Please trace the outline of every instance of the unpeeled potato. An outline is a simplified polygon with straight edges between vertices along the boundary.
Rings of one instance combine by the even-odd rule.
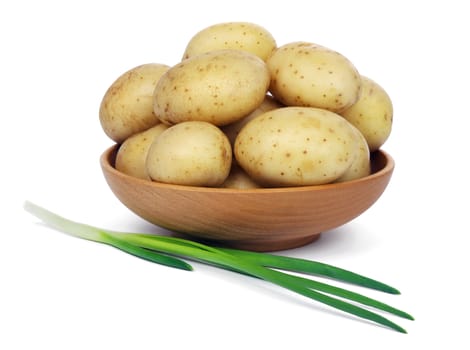
[[[363,134],[367,141],[370,151],[372,152],[378,149],[383,145],[390,135],[393,121],[393,107],[392,102],[388,94],[380,85],[371,79],[362,76],[362,91],[359,99],[354,105],[339,113],[358,129]]]
[[[224,188],[239,189],[249,189],[260,188],[260,185],[255,182],[234,160],[232,164],[229,175],[220,187]]]
[[[352,126],[357,142],[355,159],[353,161],[351,165],[335,182],[344,182],[353,180],[361,178],[370,175],[371,170],[370,159],[370,153],[366,139],[358,129]]]
[[[188,121],[171,126],[157,137],[150,147],[147,156],[146,165],[149,176],[153,180],[166,183],[182,185],[199,186],[220,186],[225,180],[229,174],[232,160],[232,152],[230,144],[224,133],[218,128],[210,123],[199,121]]]
[[[263,60],[267,59],[276,47],[276,42],[272,35],[264,28],[256,24],[247,22],[227,22],[213,25],[205,28],[194,35],[188,43],[183,56],[184,59],[206,52],[223,49],[235,49],[249,52],[259,57]]]
[[[160,123],[155,126],[145,131],[136,134],[126,139],[119,148],[116,156],[115,167],[118,170],[128,175],[144,179],[150,180],[150,176],[148,174],[146,166],[146,160],[148,151],[151,145],[160,134],[170,126]]]
[[[263,101],[269,86],[270,76],[265,62],[258,57],[247,52],[236,50],[219,50],[205,53],[189,58],[172,67],[161,77],[154,91],[154,114],[163,122],[171,125],[186,121],[206,121],[218,126],[227,125],[244,117],[258,107]]]
[[[233,148],[236,137],[243,127],[245,125],[251,120],[259,115],[271,110],[283,107],[284,106],[277,101],[270,95],[266,95],[265,99],[263,101],[256,109],[246,116],[239,120],[235,122],[228,125],[221,127],[222,131],[226,134],[230,141]]]
[[[116,142],[121,143],[129,137],[139,132],[142,132],[159,123],[159,121],[153,112],[153,95],[155,87],[160,78],[169,68],[169,66],[155,63],[151,63],[141,65],[131,69],[120,76],[113,82],[106,92],[102,100],[99,111],[99,117],[101,125],[106,135]]]
[[[351,125],[343,118],[337,114],[326,110],[308,107],[285,107],[266,112],[258,116],[245,125],[236,138],[234,151],[237,162],[257,183],[264,187],[273,187],[315,185],[332,182],[341,176],[350,167],[356,156],[357,140]]]
[[[344,109],[352,105],[358,100],[361,88],[361,81],[360,76],[356,68],[346,57],[335,51],[319,45],[307,42],[294,42],[282,46],[276,49],[267,61],[268,66],[271,76],[270,90],[274,97],[284,104],[290,106],[302,106],[322,108],[336,112]]]
[[[171,67],[160,64],[145,64],[134,68],[121,75],[107,90],[100,106],[100,122],[106,134],[119,145],[115,167],[123,173],[145,179],[184,185],[241,188],[296,186],[349,181],[370,175],[370,153],[380,148],[390,134],[393,115],[391,100],[383,88],[370,79],[360,75],[354,65],[343,55],[326,47],[305,41],[292,42],[279,47],[270,33],[262,27],[249,22],[225,22],[208,27],[195,34],[187,44],[182,61]],[[231,154],[225,157],[213,152],[218,149]]]

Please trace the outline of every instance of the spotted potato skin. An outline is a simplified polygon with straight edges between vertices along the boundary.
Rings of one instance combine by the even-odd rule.
[[[308,107],[284,107],[267,112],[250,121],[240,132],[235,141],[235,156],[238,163],[255,181],[265,187],[275,187],[313,185],[329,183],[340,177],[351,165],[356,155],[356,138],[350,124],[342,117],[330,111]]]
[[[361,88],[361,81],[359,73],[352,63],[345,57],[337,52],[322,46],[307,42],[293,42],[277,48],[267,61],[271,76],[270,90],[276,99],[289,106],[304,106],[321,108],[337,112],[349,107],[358,100]]]
[[[235,50],[218,50],[191,57],[170,68],[166,74],[162,76],[154,91],[154,113],[163,123],[172,124],[193,120],[209,122],[218,126],[226,125],[241,119],[259,106],[263,101],[269,86],[270,76],[265,62],[255,55],[246,52]]]
[[[344,182],[358,179],[370,175],[371,171],[370,157],[370,153],[367,141],[360,131],[356,127],[352,126],[352,130],[353,129],[357,139],[356,156],[350,167],[339,178],[334,181],[337,182]]]
[[[233,148],[236,137],[243,127],[245,125],[251,120],[259,115],[264,113],[270,110],[283,107],[279,102],[272,98],[272,96],[267,95],[262,103],[253,111],[248,115],[237,121],[221,128],[222,131],[226,134],[230,141]]]
[[[209,123],[200,121],[188,121],[171,126],[157,137],[150,147],[146,160],[147,171],[152,180],[160,182],[181,185],[213,187],[219,186],[225,181],[229,174],[232,161],[232,151],[229,140],[219,128]]]
[[[155,126],[147,130],[133,135],[125,140],[120,146],[116,155],[115,168],[119,171],[128,175],[147,180],[150,180],[146,166],[146,160],[148,151],[151,145],[158,136],[170,126],[160,123]]]
[[[339,113],[358,129],[359,129],[366,139],[371,152],[378,150],[387,140],[391,133],[393,121],[393,105],[391,100],[385,89],[376,82],[369,78],[362,76],[362,90],[358,101],[349,108]]]
[[[99,118],[102,127],[107,136],[117,143],[121,143],[129,137],[135,134],[146,130],[159,123],[159,121],[153,112],[153,95],[155,87],[160,78],[170,67],[164,64],[152,63],[148,63],[133,68],[127,71],[120,76],[110,85],[102,99],[99,111]]]
[[[213,25],[203,29],[194,35],[188,43],[183,56],[183,60],[199,54],[211,51],[223,49],[235,49],[249,52],[257,56],[266,61],[276,47],[276,42],[271,33],[261,26],[253,23],[245,22],[226,22]]]

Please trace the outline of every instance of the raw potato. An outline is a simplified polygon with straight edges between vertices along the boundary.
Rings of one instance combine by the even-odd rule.
[[[334,182],[344,182],[353,180],[361,178],[370,175],[371,170],[370,159],[370,153],[366,139],[358,129],[352,126],[357,139],[357,149],[356,156],[353,162],[346,172],[339,178]]]
[[[236,137],[243,127],[245,125],[251,120],[257,116],[271,110],[283,107],[284,106],[277,101],[270,95],[266,95],[264,101],[255,110],[245,117],[238,121],[230,124],[221,128],[224,133],[226,134],[230,141],[233,148]]]
[[[344,182],[368,176],[371,172],[370,155],[384,144],[390,134],[393,120],[393,105],[385,90],[374,81],[361,75],[351,61],[341,54],[326,47],[305,41],[290,42],[278,48],[274,37],[264,28],[251,22],[224,22],[207,27],[196,33],[187,44],[181,61],[172,67],[156,63],[144,64],[129,70],[116,79],[103,96],[99,112],[100,122],[105,133],[118,144],[115,167],[118,171],[137,178],[181,185],[218,187],[236,189],[314,185]]]
[[[159,122],[153,112],[153,95],[155,87],[159,79],[169,68],[169,66],[155,63],[151,63],[138,66],[124,73],[113,82],[106,92],[102,100],[99,111],[99,116],[102,127],[107,136],[116,142],[121,143],[126,139],[134,134],[146,130],[155,125]]]
[[[332,112],[321,109],[306,107],[286,107],[267,112],[250,121],[240,132],[235,143],[235,156],[238,163],[257,183],[264,187],[315,185],[332,182],[341,176],[352,164],[356,156],[357,138],[351,125],[342,117]]]
[[[227,138],[220,129],[210,123],[198,121],[181,122],[169,128],[159,135],[151,146],[148,153],[146,163],[148,173],[152,180],[166,183],[195,186],[220,186],[225,180],[229,174],[232,160],[232,152],[230,144]]]
[[[377,150],[383,145],[390,135],[393,121],[393,106],[390,98],[385,90],[378,84],[369,78],[362,76],[362,91],[359,99],[354,105],[340,113],[345,118],[352,124],[361,131],[368,143],[371,152]]]
[[[245,22],[228,22],[213,25],[202,30],[193,36],[189,42],[184,53],[183,58],[184,59],[206,52],[223,49],[236,49],[249,52],[259,57],[265,61],[276,47],[276,42],[272,35],[264,28],[256,24]]]
[[[345,109],[353,104],[358,100],[361,88],[361,80],[358,71],[348,59],[339,53],[319,45],[306,42],[293,42],[277,48],[267,62],[271,77],[271,83],[270,90],[274,97],[286,105],[291,106],[307,106],[321,108],[337,112]]]
[[[219,127],[237,121],[253,111],[263,102],[269,85],[270,77],[266,64],[258,57],[247,52],[235,50],[220,50],[206,53],[185,60],[169,69],[162,77],[155,88],[154,111],[156,116],[163,122],[167,124],[176,124],[181,122],[195,120],[209,122]]]
[[[246,173],[243,169],[239,167],[235,160],[233,161],[231,169],[228,177],[220,187],[224,188],[241,189],[249,189],[260,188],[260,186],[250,177]]]
[[[148,174],[146,166],[146,161],[148,150],[155,139],[165,130],[170,126],[161,123],[147,130],[134,135],[125,140],[119,148],[116,157],[115,168],[119,171],[131,176],[148,180],[150,180],[150,176]]]

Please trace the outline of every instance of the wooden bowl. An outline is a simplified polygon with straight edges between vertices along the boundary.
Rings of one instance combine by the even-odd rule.
[[[348,222],[367,210],[382,194],[389,182],[394,168],[394,162],[391,156],[380,150],[371,155],[372,175],[360,179],[342,183],[313,186],[243,190],[186,186],[166,184],[135,178],[117,171],[114,167],[117,145],[105,150],[100,159],[101,165],[106,181],[119,200],[132,211],[147,221],[164,228],[188,235],[193,238],[207,240],[226,246],[249,250],[264,251],[273,251],[294,248],[307,244],[318,238],[321,232],[335,228]]]

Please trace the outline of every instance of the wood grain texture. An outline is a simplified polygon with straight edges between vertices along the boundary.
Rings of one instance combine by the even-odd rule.
[[[389,183],[394,167],[394,162],[391,156],[380,150],[371,155],[372,174],[367,177],[343,183],[300,187],[239,190],[235,189],[195,187],[165,184],[131,177],[117,171],[114,167],[114,160],[118,146],[113,146],[105,151],[99,159],[106,181],[117,198],[132,211],[144,219],[154,224],[176,232],[181,232],[198,239],[211,240],[224,245],[244,249],[260,251],[272,251],[288,249],[304,245],[317,239],[321,232],[335,228],[348,222],[367,210],[381,195]]]

